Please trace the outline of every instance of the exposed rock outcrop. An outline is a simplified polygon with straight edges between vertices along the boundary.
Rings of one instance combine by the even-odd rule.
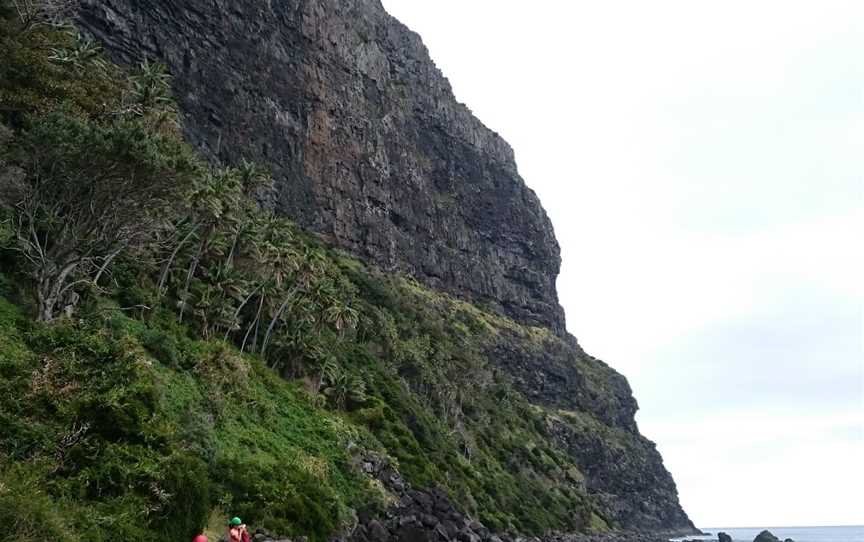
[[[675,483],[665,468],[653,442],[638,434],[617,428],[608,428],[583,414],[570,413],[557,417],[549,416],[547,420],[552,437],[560,447],[576,458],[585,475],[586,489],[598,499],[605,514],[616,525],[627,530],[645,530],[678,534],[689,534],[697,532],[678,503]]]
[[[668,539],[648,534],[632,533],[618,533],[587,535],[552,535],[541,537],[525,537],[489,534],[485,537],[465,533],[452,537],[447,537],[436,531],[435,537],[429,538],[422,532],[410,532],[406,530],[404,536],[400,535],[393,536],[390,532],[378,524],[380,528],[376,528],[374,538],[368,538],[369,542],[428,542],[432,541],[443,542],[667,542]],[[253,542],[307,542],[306,537],[290,538],[282,537],[260,529],[255,532],[252,538]],[[344,539],[334,539],[330,542],[344,542]]]
[[[516,333],[504,330],[494,343],[490,344],[487,351],[488,358],[512,377],[514,384],[531,402],[549,407],[590,412],[607,425],[623,428],[634,433],[638,432],[634,417],[639,408],[626,379],[603,362],[585,353],[572,336],[559,337],[551,334],[532,340],[527,340]]]
[[[546,437],[576,460],[584,476],[584,488],[594,497],[604,517],[620,528],[649,530],[674,534],[692,534],[698,532],[678,503],[677,488],[654,444],[639,433],[634,417],[638,407],[626,379],[603,362],[585,353],[572,338],[561,338],[551,334],[531,340],[502,330],[488,350],[488,359],[512,378],[513,385],[532,402],[547,409]]]
[[[653,535],[633,532],[591,535],[559,534],[528,538],[504,533],[494,533],[479,521],[470,518],[459,512],[444,492],[436,489],[428,490],[413,489],[383,457],[373,454],[362,459],[359,466],[363,471],[379,480],[385,488],[397,497],[399,501],[382,516],[361,512],[356,526],[343,537],[335,538],[331,542],[667,542],[665,538]],[[289,540],[259,529],[253,538],[254,542],[292,542]]]

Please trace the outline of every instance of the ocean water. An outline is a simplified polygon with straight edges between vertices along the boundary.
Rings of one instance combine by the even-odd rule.
[[[689,540],[703,540],[717,541],[717,532],[724,532],[730,535],[735,542],[753,542],[754,538],[764,529],[768,530],[782,541],[787,538],[791,538],[796,542],[864,542],[864,525],[856,526],[806,527],[765,527],[743,528],[723,528],[699,527],[702,531],[711,533],[712,536],[684,537]]]

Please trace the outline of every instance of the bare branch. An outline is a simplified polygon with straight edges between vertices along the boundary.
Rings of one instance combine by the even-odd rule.
[[[73,18],[80,4],[80,0],[12,0],[22,25],[23,31],[27,32],[39,26],[60,26],[69,19]]]

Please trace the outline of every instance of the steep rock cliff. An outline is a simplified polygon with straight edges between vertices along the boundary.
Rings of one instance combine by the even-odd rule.
[[[424,283],[530,325],[550,328],[554,333],[530,339],[505,329],[484,347],[488,360],[511,378],[515,388],[546,414],[549,439],[576,459],[585,477],[584,486],[611,527],[688,532],[693,527],[678,503],[675,485],[653,444],[639,434],[634,418],[637,406],[625,378],[586,353],[566,334],[554,284],[561,260],[551,224],[537,198],[518,175],[511,148],[454,99],[448,82],[433,64],[419,37],[387,14],[377,0],[150,0],[85,0],[79,23],[86,31],[97,37],[116,60],[133,64],[144,57],[164,61],[172,74],[187,136],[208,158],[230,163],[248,159],[270,164],[276,180],[276,190],[261,200],[336,245],[384,269],[409,273]]]
[[[574,459],[584,476],[584,485],[607,521],[618,528],[674,534],[689,534],[697,531],[679,504],[676,485],[654,443],[640,434],[634,417],[638,407],[627,379],[603,362],[585,353],[571,336],[559,337],[552,334],[529,338],[502,330],[490,344],[487,355],[490,362],[511,376],[514,387],[545,413],[544,435],[558,448]]]
[[[510,146],[454,99],[449,83],[431,61],[419,37],[386,13],[377,0],[295,0],[279,2],[251,0],[202,0],[141,2],[126,0],[88,0],[81,21],[119,60],[134,61],[147,57],[164,61],[173,75],[188,138],[210,156],[232,163],[244,158],[270,164],[278,187],[268,203],[341,247],[384,268],[410,273],[426,284],[492,307],[522,322],[564,330],[564,317],[554,289],[561,258],[551,224],[534,193],[520,179]]]

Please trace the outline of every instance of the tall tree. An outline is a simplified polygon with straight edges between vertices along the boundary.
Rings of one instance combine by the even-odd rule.
[[[148,131],[137,122],[121,120],[105,125],[57,113],[36,119],[14,144],[10,160],[25,173],[18,180],[3,187],[3,197],[12,207],[18,249],[28,264],[28,271],[35,281],[39,320],[50,322],[65,305],[66,294],[80,284],[97,280],[117,255],[146,241],[165,224],[166,214],[177,201],[197,167],[193,158],[174,142]]]

